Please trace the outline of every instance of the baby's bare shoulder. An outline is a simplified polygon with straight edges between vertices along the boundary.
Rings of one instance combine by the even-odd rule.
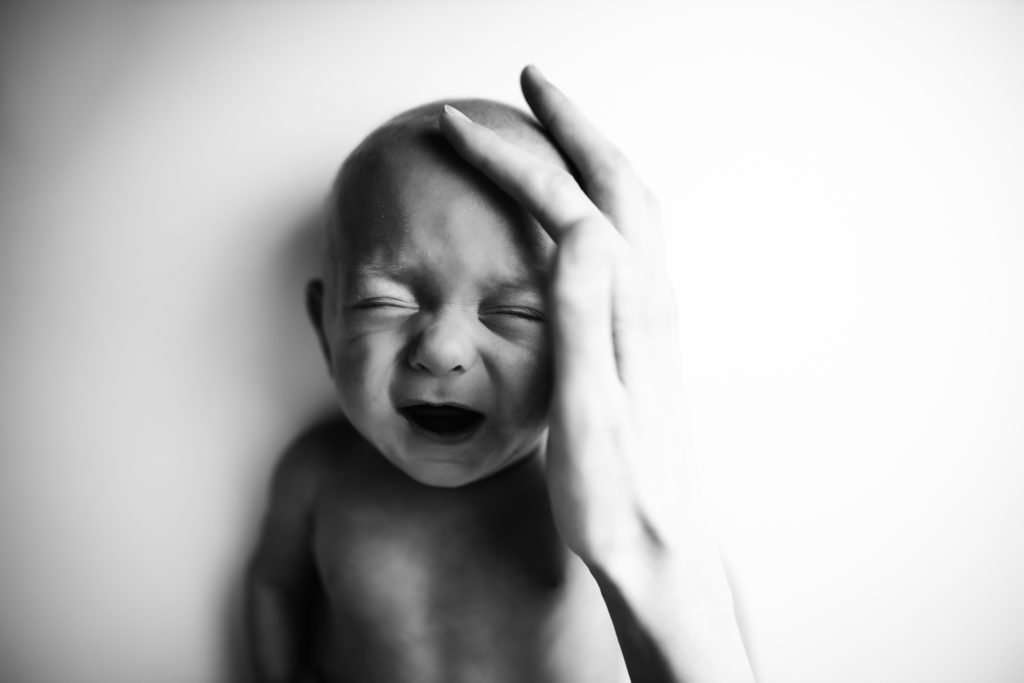
[[[287,446],[278,461],[271,479],[269,497],[253,562],[254,571],[274,582],[293,582],[306,575],[310,566],[309,544],[327,484],[335,477],[336,463],[348,449],[347,444],[351,439],[347,423],[333,420],[319,423],[303,431]]]
[[[342,417],[335,417],[315,423],[297,435],[284,450],[278,461],[273,474],[272,485],[277,496],[291,500],[300,499],[312,502],[324,486],[337,479],[349,463],[364,446],[363,440],[349,423]]]

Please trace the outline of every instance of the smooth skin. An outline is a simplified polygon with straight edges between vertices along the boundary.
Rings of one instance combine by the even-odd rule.
[[[545,312],[553,241],[519,204],[458,156],[439,130],[440,103],[414,108],[382,125],[349,155],[338,177],[329,210],[323,277],[308,284],[308,309],[344,416],[306,431],[286,452],[273,478],[271,496],[249,575],[248,604],[253,681],[497,683],[622,683],[628,677],[604,601],[590,572],[559,538],[550,510],[541,449],[546,438],[551,387],[551,344]],[[414,431],[396,408],[410,399],[459,402],[487,415],[484,424],[470,439],[442,444]],[[565,163],[529,114],[487,100],[458,100],[460,107],[530,152],[557,164]]]
[[[546,480],[555,523],[562,540],[591,569],[605,599],[632,681],[746,682],[754,679],[735,618],[731,593],[714,539],[706,532],[695,474],[675,427],[682,409],[677,320],[663,255],[658,213],[652,197],[623,156],[538,69],[529,65],[521,74],[522,91],[534,114],[579,171],[581,183],[561,168],[545,164],[448,106],[442,116],[442,131],[460,154],[528,209],[558,245],[550,294],[555,376],[546,456]]]
[[[503,681],[619,683],[628,671],[631,681],[754,681],[734,615],[732,598],[714,538],[705,525],[695,472],[678,431],[682,384],[675,307],[663,256],[657,205],[624,158],[538,70],[528,66],[522,73],[523,92],[535,115],[573,166],[579,181],[560,165],[451,109],[437,123],[452,149],[535,219],[554,242],[543,330],[523,321],[481,322],[476,313],[490,280],[513,273],[496,269],[494,254],[503,253],[507,265],[528,265],[532,257],[504,245],[514,213],[494,202],[463,204],[482,193],[460,191],[463,176],[446,162],[421,167],[430,190],[415,195],[409,208],[446,210],[445,220],[410,225],[397,249],[432,269],[444,306],[414,315],[428,326],[413,340],[409,368],[386,362],[389,335],[405,327],[381,325],[373,340],[345,337],[356,328],[350,318],[331,333],[319,282],[310,286],[309,310],[333,372],[341,368],[393,368],[395,382],[338,378],[339,387],[416,386],[476,387],[466,394],[485,401],[495,388],[510,405],[529,405],[542,383],[514,370],[552,366],[547,439],[503,462],[456,460],[451,464],[410,460],[423,451],[396,446],[387,458],[353,426],[377,424],[377,417],[328,423],[309,431],[290,447],[274,476],[270,505],[250,570],[247,605],[256,681]],[[459,351],[504,354],[474,367],[448,363]],[[425,247],[401,250],[421,238],[450,247],[431,256]],[[485,365],[498,385],[472,384]],[[365,391],[347,407],[368,410]],[[450,345],[473,334],[476,346]],[[448,272],[475,276],[444,280]],[[486,448],[465,457],[488,457]]]

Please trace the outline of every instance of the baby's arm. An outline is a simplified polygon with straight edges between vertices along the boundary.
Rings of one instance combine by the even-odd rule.
[[[246,612],[251,664],[255,680],[266,683],[293,683],[310,679],[309,655],[314,623],[315,599],[319,589],[311,545],[311,523],[321,473],[320,458],[315,443],[307,436],[291,446],[281,459],[272,481],[269,504],[255,552],[250,562],[246,590]]]

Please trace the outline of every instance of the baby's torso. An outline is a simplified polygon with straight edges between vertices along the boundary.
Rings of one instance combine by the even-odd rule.
[[[416,484],[387,464],[363,454],[345,457],[323,488],[314,519],[314,551],[324,595],[319,633],[318,663],[325,682],[443,682],[568,681],[617,683],[628,680],[606,608],[589,571],[563,546],[552,524],[539,463],[522,463],[472,491],[433,489]]]

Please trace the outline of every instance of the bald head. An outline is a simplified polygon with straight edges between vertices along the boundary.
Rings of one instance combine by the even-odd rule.
[[[329,300],[338,287],[338,279],[356,255],[364,255],[369,251],[387,250],[388,244],[396,242],[414,217],[408,214],[412,196],[440,201],[454,193],[464,196],[472,196],[509,214],[525,214],[522,208],[458,156],[441,134],[438,119],[444,104],[450,104],[541,159],[565,168],[569,165],[535,120],[522,110],[503,103],[481,99],[433,101],[406,111],[387,121],[369,134],[344,161],[334,182],[328,204],[325,225],[327,248],[323,264],[325,284]]]
[[[352,152],[341,167],[334,187],[335,195],[342,198],[357,173],[365,169],[365,165],[385,159],[395,159],[404,153],[431,148],[446,161],[459,166],[464,165],[441,135],[438,119],[445,103],[455,106],[475,121],[485,125],[544,160],[562,167],[568,167],[564,159],[543,130],[529,114],[508,104],[484,99],[464,99],[460,100],[441,100],[416,107],[395,116],[370,133]]]

